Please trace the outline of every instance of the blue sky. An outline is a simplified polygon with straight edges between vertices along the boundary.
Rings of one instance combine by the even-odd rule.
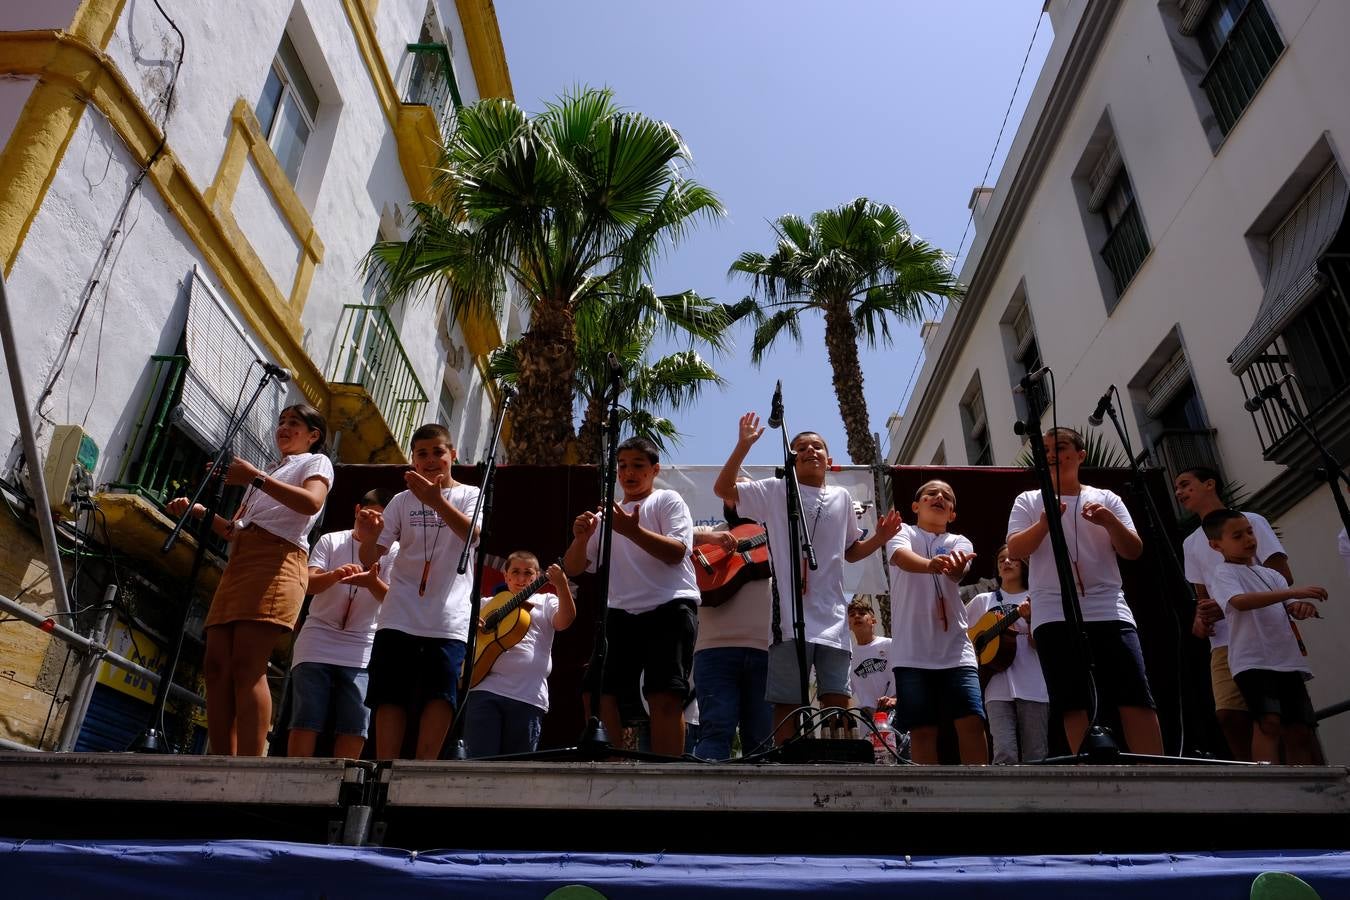
[[[744,250],[772,251],[771,221],[784,213],[808,214],[863,196],[899,207],[918,235],[954,254],[967,227],[969,194],[983,176],[1043,4],[1041,0],[901,0],[825,3],[796,0],[687,0],[677,6],[639,0],[497,0],[496,8],[518,104],[533,112],[572,86],[610,86],[621,105],[670,123],[680,131],[694,154],[694,177],[717,192],[730,212],[720,224],[704,226],[662,261],[654,285],[662,293],[690,289],[731,302],[747,294],[749,282],[727,278],[728,265]],[[748,361],[749,329],[738,329],[734,351],[712,359],[729,386],[708,392],[695,408],[672,416],[685,438],[669,460],[686,464],[722,463],[735,440],[737,418],[748,409],[766,415],[775,380],[782,378],[788,428],[822,432],[840,465],[848,458],[819,321],[809,321],[800,347],[783,342],[756,369]],[[901,326],[891,347],[860,351],[871,429],[885,437],[885,419],[901,406],[920,351],[917,328]],[[995,177],[1052,39],[1048,18],[1040,26],[989,180]],[[781,443],[766,435],[751,452],[750,463],[781,461]]]

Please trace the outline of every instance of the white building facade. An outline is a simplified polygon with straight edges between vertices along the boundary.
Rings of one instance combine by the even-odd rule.
[[[411,431],[426,421],[446,424],[469,462],[486,449],[496,398],[485,378],[487,353],[523,328],[520,312],[507,301],[497,319],[451,322],[444,295],[387,307],[361,262],[376,240],[406,237],[412,201],[429,199],[438,147],[459,106],[487,96],[511,97],[511,84],[491,0],[267,0],[222,6],[113,0],[54,0],[48,3],[5,4],[0,18],[0,250],[31,408],[43,452],[58,425],[78,425],[100,450],[92,475],[101,528],[92,538],[172,579],[182,566],[155,559],[164,501],[191,488],[238,397],[257,381],[256,359],[290,370],[290,384],[266,393],[236,445],[243,456],[274,455],[274,416],[284,403],[305,401],[327,415],[334,460],[352,463],[405,461]],[[29,743],[62,687],[43,674],[52,654],[45,637],[5,633],[0,661],[22,684],[0,692],[0,738]],[[11,555],[0,563],[0,593],[13,598],[43,565],[30,533],[11,519],[4,524]],[[0,449],[11,493],[24,493],[16,472],[19,427],[5,378],[6,401],[0,404]],[[23,598],[40,606],[51,593],[40,584]]]
[[[1346,224],[1350,113],[1343,86],[1350,83],[1350,4],[1297,0],[1052,0],[1046,5],[1056,36],[997,184],[971,196],[977,236],[960,274],[969,296],[949,309],[927,342],[923,366],[908,406],[890,425],[890,461],[902,464],[1016,464],[1025,446],[1011,426],[1025,408],[1012,389],[1025,373],[1047,364],[1054,372],[1053,412],[1061,424],[1082,428],[1103,392],[1115,384],[1123,400],[1122,417],[1136,448],[1171,475],[1192,464],[1212,465],[1244,491],[1246,505],[1268,512],[1283,537],[1298,582],[1325,585],[1333,598],[1303,632],[1316,676],[1308,688],[1319,709],[1348,699],[1350,657],[1339,650],[1350,634],[1350,615],[1338,601],[1350,596],[1350,583],[1335,544],[1341,524],[1329,487],[1315,478],[1312,444],[1273,401],[1249,414],[1243,401],[1284,376],[1284,391],[1344,461],[1350,458],[1350,230]],[[1350,715],[1324,719],[1321,736],[1333,761],[1350,759]],[[1102,432],[1117,444],[1109,422]]]

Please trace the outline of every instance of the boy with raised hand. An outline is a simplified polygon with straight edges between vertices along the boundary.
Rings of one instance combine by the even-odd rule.
[[[379,489],[370,491],[357,502],[353,529],[321,535],[309,556],[308,589],[312,598],[307,616],[293,647],[291,671],[292,710],[287,755],[293,757],[313,757],[318,735],[324,729],[331,703],[335,725],[334,756],[341,758],[360,759],[369,725],[369,711],[365,704],[369,664],[378,615],[389,585],[378,576],[381,568],[387,569],[396,550],[368,569],[359,562],[359,547],[362,540],[379,537],[383,512],[391,493]]]
[[[547,574],[554,593],[533,593],[521,608],[530,615],[528,627],[518,642],[502,652],[484,678],[469,693],[464,704],[465,730],[469,758],[533,752],[537,750],[544,718],[549,706],[548,677],[551,670],[551,652],[554,635],[573,625],[576,609],[566,575],[557,564],[548,567]],[[539,558],[527,551],[519,550],[507,556],[505,577],[507,590],[514,596],[523,591],[540,576]]]
[[[1212,547],[1203,527],[1197,527],[1183,542],[1185,577],[1193,586],[1198,601],[1191,630],[1198,637],[1208,637],[1211,647],[1210,673],[1217,718],[1233,758],[1245,761],[1250,760],[1253,735],[1253,722],[1241,692],[1232,676],[1228,661],[1229,625],[1215,600],[1212,584],[1217,568],[1224,560],[1223,555]],[[1174,481],[1174,492],[1179,504],[1200,519],[1226,507],[1218,492],[1219,476],[1215,470],[1200,465],[1181,472]],[[1244,511],[1257,542],[1255,557],[1259,564],[1279,572],[1288,584],[1294,582],[1285,550],[1266,519],[1256,513]]]
[[[693,518],[686,503],[676,491],[654,488],[660,469],[659,450],[650,440],[634,436],[617,447],[617,481],[624,497],[612,508],[613,534],[609,580],[608,653],[603,672],[600,718],[613,741],[621,734],[620,696],[637,696],[639,680],[649,707],[652,752],[679,757],[685,748],[684,708],[692,693],[690,681],[697,630],[697,606],[701,598],[690,557],[693,539]],[[563,567],[570,576],[595,569],[599,556],[599,514],[585,511],[573,522],[574,537],[565,554]]]
[[[912,760],[919,764],[938,764],[938,730],[944,722],[954,723],[962,764],[981,765],[989,763],[984,712],[975,651],[967,633],[966,612],[958,588],[975,556],[970,540],[947,529],[956,516],[955,491],[945,481],[931,480],[918,488],[912,505],[917,525],[903,525],[886,546],[891,578],[893,636],[892,654],[897,702],[896,729],[910,732]]]
[[[1250,521],[1239,511],[1223,509],[1209,513],[1201,523],[1212,548],[1223,554],[1224,560],[1217,566],[1212,581],[1215,599],[1229,622],[1229,664],[1235,680],[1257,725],[1252,737],[1252,754],[1254,761],[1277,763],[1282,739],[1287,764],[1313,764],[1318,757],[1313,734],[1315,715],[1304,683],[1312,675],[1295,621],[1318,616],[1314,602],[1327,599],[1327,589],[1316,586],[1292,587],[1279,571],[1256,564],[1258,541]]]
[[[785,479],[769,478],[737,484],[737,475],[751,447],[765,431],[756,413],[746,413],[739,421],[737,442],[714,484],[714,492],[741,515],[764,523],[768,535],[780,602],[772,623],[766,698],[775,705],[776,739],[779,745],[791,737],[797,728],[791,713],[800,706],[801,673],[791,631],[793,619],[790,573],[795,566],[801,571],[808,672],[814,668],[821,707],[848,706],[850,657],[843,579],[843,562],[858,562],[877,550],[898,531],[902,520],[894,510],[879,520],[877,532],[863,540],[851,497],[845,488],[825,484],[832,462],[825,440],[816,432],[799,432],[788,444],[796,454],[795,468],[804,518],[800,526],[813,545],[819,569],[810,572],[805,559],[790,546],[787,511],[787,487]]]
[[[1043,439],[1052,478],[1060,501],[1060,515],[1088,641],[1097,674],[1096,687],[1100,707],[1117,707],[1128,749],[1134,753],[1162,754],[1162,738],[1132,612],[1125,601],[1117,558],[1138,559],[1144,548],[1122,499],[1113,492],[1080,483],[1079,470],[1087,455],[1081,434],[1065,426],[1045,432]],[[1056,561],[1048,538],[1049,527],[1040,490],[1020,493],[1014,501],[1008,524],[1007,548],[1011,557],[1028,560],[1033,633],[1052,704],[1063,710],[1063,724],[1070,751],[1077,753],[1089,726],[1090,689],[1069,623],[1065,622]]]
[[[453,718],[468,636],[472,574],[454,571],[465,543],[477,540],[476,532],[470,539],[470,521],[479,492],[477,487],[454,482],[450,471],[457,454],[446,427],[433,423],[420,426],[411,437],[412,469],[403,475],[408,489],[396,495],[385,509],[379,538],[361,541],[361,564],[369,567],[397,542],[400,550],[387,575],[389,585],[373,646],[366,703],[375,712],[377,759],[396,759],[402,749],[409,709],[421,706],[415,753],[417,759],[438,759]]]

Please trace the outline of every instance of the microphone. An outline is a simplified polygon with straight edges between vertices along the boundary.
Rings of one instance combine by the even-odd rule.
[[[1088,424],[1093,427],[1097,427],[1102,424],[1104,416],[1111,405],[1111,394],[1115,387],[1111,385],[1098,401],[1094,411],[1087,419]]]
[[[776,382],[775,390],[771,402],[771,409],[766,423],[768,428],[778,428],[782,426],[784,412],[783,408],[782,397],[781,379]]]
[[[1042,366],[1036,370],[1028,373],[1021,378],[1018,384],[1014,389],[1014,393],[1024,394],[1033,386],[1038,384],[1043,381],[1046,376],[1051,370],[1049,366]]]
[[[625,377],[624,369],[617,355],[614,351],[609,351],[606,356],[610,372],[611,383],[618,385],[626,389],[627,385]]]
[[[266,362],[262,362],[261,364],[265,373],[281,383],[285,383],[291,381],[291,373],[286,369],[280,366]]]
[[[1244,402],[1244,409],[1249,412],[1254,413],[1267,401],[1279,395],[1283,386],[1295,378],[1293,373],[1287,373],[1280,378],[1263,388],[1255,395]]]

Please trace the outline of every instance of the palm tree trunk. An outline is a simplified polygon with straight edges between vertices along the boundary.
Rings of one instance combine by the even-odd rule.
[[[830,302],[825,309],[825,337],[829,360],[833,371],[833,384],[847,439],[847,448],[851,462],[856,465],[876,465],[879,461],[870,429],[870,423],[863,392],[863,379],[857,349],[857,331],[846,300]]]
[[[530,329],[521,336],[519,347],[518,397],[513,404],[512,427],[508,449],[510,463],[529,465],[558,465],[564,462],[568,444],[574,436],[573,419],[574,376],[576,363],[572,312],[562,303],[541,297],[533,309]]]
[[[599,466],[603,464],[603,455],[607,409],[603,396],[593,396],[587,401],[578,435],[577,447],[578,451],[577,459],[581,464],[590,463]]]

